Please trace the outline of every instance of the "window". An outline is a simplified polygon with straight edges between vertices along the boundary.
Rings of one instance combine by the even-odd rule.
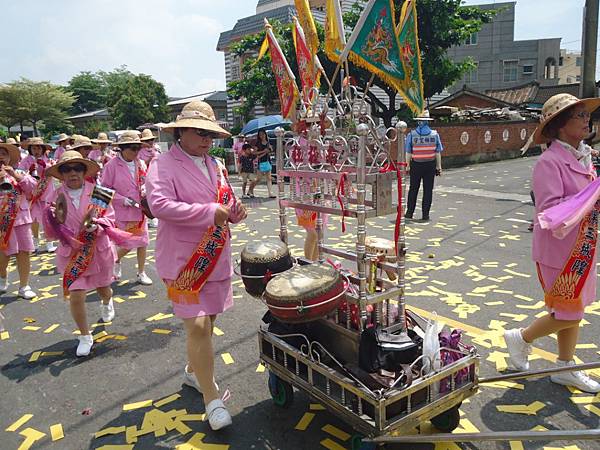
[[[578,75],[576,77],[576,82],[581,82],[581,77],[582,76]]]
[[[479,63],[475,61],[475,68],[474,68],[470,71],[465,73],[465,83],[468,84],[473,84],[478,82],[478,67]]]
[[[518,80],[518,60],[504,60],[503,63],[503,82],[514,82]]]
[[[533,65],[524,65],[523,68],[523,74],[525,75],[529,75],[533,74]]]
[[[582,58],[580,57],[576,57],[576,67],[581,67],[582,62]]]
[[[559,59],[559,66],[563,66],[564,60],[563,56],[560,56]]]
[[[231,69],[231,80],[234,81],[240,80],[241,77],[240,66],[238,62],[236,62],[232,64]]]
[[[465,45],[477,45],[478,40],[478,36],[477,33],[472,33],[469,37],[465,42]]]

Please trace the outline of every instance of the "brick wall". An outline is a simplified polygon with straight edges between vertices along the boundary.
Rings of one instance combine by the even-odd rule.
[[[534,131],[537,126],[537,121],[504,121],[500,122],[474,122],[455,124],[432,124],[432,128],[438,131],[444,148],[442,155],[444,167],[457,166],[474,163],[514,158],[519,157],[521,153],[521,149]]]

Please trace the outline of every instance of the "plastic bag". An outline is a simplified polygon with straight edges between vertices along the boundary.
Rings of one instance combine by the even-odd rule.
[[[442,367],[442,363],[440,353],[440,345],[438,336],[443,327],[444,326],[437,321],[437,313],[434,313],[434,317],[427,324],[423,341],[423,354],[424,358],[423,365],[423,373],[426,374],[438,370]]]

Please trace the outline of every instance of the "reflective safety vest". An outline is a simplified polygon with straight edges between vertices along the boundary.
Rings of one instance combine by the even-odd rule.
[[[411,132],[412,154],[412,161],[423,162],[435,160],[438,141],[438,135],[436,131],[432,130],[430,134],[422,136],[415,132],[416,131]]]

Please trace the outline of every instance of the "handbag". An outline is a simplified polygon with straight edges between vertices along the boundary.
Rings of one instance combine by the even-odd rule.
[[[359,367],[364,370],[370,373],[376,372],[382,369],[393,372],[401,368],[402,364],[412,364],[422,353],[422,339],[412,330],[408,329],[408,334],[412,341],[407,342],[398,335],[389,332],[379,324],[375,326],[365,329],[361,334],[359,345]]]
[[[264,162],[260,162],[258,167],[260,172],[271,172],[272,168],[271,163],[268,161],[262,161]]]

